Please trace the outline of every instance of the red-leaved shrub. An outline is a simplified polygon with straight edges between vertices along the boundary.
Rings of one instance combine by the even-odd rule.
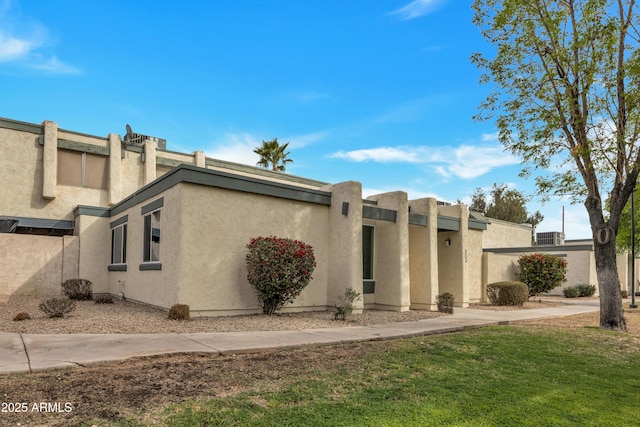
[[[285,304],[293,301],[309,283],[316,265],[313,247],[301,241],[271,236],[252,238],[247,246],[248,250],[246,261],[248,273],[247,278],[249,282],[257,291],[259,300],[262,306],[264,314],[272,314],[281,309]]]

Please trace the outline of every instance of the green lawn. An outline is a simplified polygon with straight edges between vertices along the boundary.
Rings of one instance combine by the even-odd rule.
[[[333,369],[312,372],[288,380],[274,392],[265,386],[231,397],[185,403],[171,407],[160,416],[160,421],[169,426],[219,425],[296,426],[337,426],[341,425],[384,426],[629,426],[640,424],[640,345],[637,337],[588,328],[575,331],[510,327],[490,327],[466,332],[401,340],[384,354],[365,354],[356,369]]]

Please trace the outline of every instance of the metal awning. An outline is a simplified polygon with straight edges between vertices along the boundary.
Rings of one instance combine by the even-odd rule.
[[[47,219],[23,217],[0,217],[0,232],[11,233],[15,232],[18,228],[31,229],[41,229],[65,231],[72,231],[74,228],[74,221],[66,220]]]

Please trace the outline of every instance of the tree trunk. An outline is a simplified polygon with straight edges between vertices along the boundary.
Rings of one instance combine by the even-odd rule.
[[[587,201],[585,205],[589,213],[592,227],[596,268],[600,298],[600,328],[626,332],[627,328],[622,302],[616,259],[616,234],[603,219],[599,204],[595,206]]]

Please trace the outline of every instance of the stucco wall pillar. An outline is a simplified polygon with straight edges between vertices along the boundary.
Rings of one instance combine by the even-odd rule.
[[[321,188],[321,190],[332,192],[331,203],[329,214],[330,218],[330,229],[326,231],[329,235],[329,264],[327,290],[327,305],[333,305],[349,286],[359,293],[363,294],[362,247],[362,188],[360,182],[350,181]],[[354,313],[362,313],[364,296],[362,294],[359,301],[354,302]]]
[[[456,306],[464,307],[468,307],[469,303],[469,233],[468,229],[469,213],[468,207],[461,205],[446,207],[446,215],[452,217],[456,216],[459,220],[459,231],[453,231],[439,232],[438,238],[439,293],[449,292],[453,294]]]
[[[144,154],[145,158],[144,163],[144,185],[148,184],[156,179],[156,146],[154,141],[150,140],[145,140],[144,145]]]
[[[192,154],[194,154],[194,161],[196,166],[199,167],[205,168],[206,166],[206,159],[205,155],[203,151],[196,151]]]
[[[42,197],[49,200],[56,198],[57,182],[57,139],[58,127],[56,123],[52,121],[43,121],[44,131],[43,162],[43,184]]]
[[[426,226],[418,225],[410,225],[409,232],[410,287],[411,309],[436,310],[435,297],[438,293],[438,254],[437,231],[437,202],[433,197],[409,201],[412,214],[426,215],[427,219]]]
[[[108,135],[109,145],[109,168],[108,201],[109,205],[113,205],[119,202],[122,198],[121,192],[122,184],[121,182],[122,178],[122,165],[121,140],[119,135],[112,133]]]
[[[375,279],[375,306],[381,309],[400,311],[407,311],[410,307],[409,241],[408,220],[408,204],[407,193],[400,191],[369,196],[367,200],[374,200],[378,203],[375,207],[397,211],[396,222],[382,221],[377,221],[375,231],[376,251],[374,263]]]

